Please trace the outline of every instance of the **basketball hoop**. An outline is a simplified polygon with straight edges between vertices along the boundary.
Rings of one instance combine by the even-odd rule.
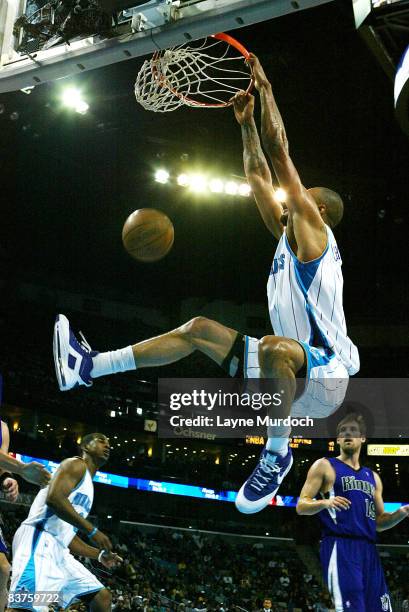
[[[135,95],[138,102],[147,110],[158,112],[167,112],[175,110],[183,105],[195,108],[222,108],[232,104],[231,99],[238,90],[249,92],[253,88],[252,70],[246,62],[250,54],[241,43],[225,33],[218,33],[194,44],[188,43],[169,49],[155,52],[151,59],[144,62],[137,76],[135,87]]]

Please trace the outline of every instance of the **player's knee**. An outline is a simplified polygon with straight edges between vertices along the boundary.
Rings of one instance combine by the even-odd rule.
[[[193,344],[198,340],[206,337],[208,333],[211,321],[205,317],[201,316],[197,316],[192,319],[181,328],[184,336]]]
[[[6,581],[7,583],[9,576],[11,567],[7,559],[4,555],[0,555],[0,581]]]
[[[258,349],[260,366],[262,370],[273,370],[279,367],[287,366],[292,367],[294,359],[293,349],[290,343],[285,339],[274,336],[265,336],[260,341]]]
[[[111,610],[112,598],[111,592],[105,588],[99,591],[93,599],[91,608],[94,610],[103,611],[107,611]]]

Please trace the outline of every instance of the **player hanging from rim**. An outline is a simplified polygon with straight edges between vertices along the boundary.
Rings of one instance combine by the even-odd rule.
[[[41,486],[45,486],[50,478],[50,473],[40,463],[34,462],[25,464],[8,456],[10,437],[8,425],[4,421],[0,420],[0,485],[5,494],[7,502],[16,502],[19,494],[19,489],[17,481],[13,478],[10,472],[14,472],[21,475],[27,481]],[[0,529],[0,612],[4,612],[7,602],[7,588],[10,570],[10,565],[5,554],[8,552],[1,528]]]
[[[112,551],[112,546],[108,537],[100,531],[86,518],[91,509],[94,495],[93,478],[96,472],[109,459],[110,447],[108,438],[99,432],[85,435],[81,443],[82,457],[73,457],[63,461],[47,487],[39,492],[32,505],[28,516],[16,532],[13,541],[12,577],[9,596],[9,609],[27,609],[42,610],[49,603],[58,603],[58,607],[67,608],[75,600],[85,601],[92,612],[105,612],[111,610],[111,594],[92,573],[73,557],[71,553],[99,561],[109,569],[123,560]],[[75,534],[82,529],[91,545],[86,543]],[[43,593],[45,600],[33,600],[34,595],[40,598]],[[55,594],[59,595],[59,601],[50,600]]]
[[[366,429],[362,416],[350,412],[337,425],[337,442],[340,448],[340,454],[335,458],[320,458],[310,468],[297,505],[297,513],[301,515],[313,515],[319,513],[322,530],[321,548],[320,552],[324,578],[334,601],[336,612],[383,612],[392,610],[389,595],[376,545],[376,532],[390,529],[409,516],[409,505],[402,506],[393,513],[385,512],[382,494],[382,483],[378,474],[370,469],[360,465],[360,454],[362,445],[365,441]],[[319,493],[323,499],[314,499]]]
[[[342,286],[341,259],[331,230],[342,217],[342,199],[331,190],[323,188],[305,189],[289,156],[284,127],[269,84],[257,59],[251,55],[256,87],[260,94],[262,106],[262,135],[279,181],[288,194],[287,206],[283,207],[275,201],[271,175],[261,147],[253,117],[254,96],[239,93],[234,99],[234,110],[242,131],[245,171],[265,223],[279,241],[268,283],[268,296],[270,316],[275,334],[256,340],[204,317],[196,317],[175,330],[122,349],[101,353],[94,352],[85,341],[78,342],[65,315],[57,315],[54,333],[54,357],[58,382],[61,390],[67,390],[79,385],[91,385],[93,378],[133,369],[165,365],[179,360],[198,350],[220,365],[230,376],[269,379],[271,392],[279,391],[282,398],[281,415],[325,417],[335,411],[344,399],[349,375],[355,374],[359,368],[358,351],[347,335],[342,303]],[[243,513],[257,513],[269,504],[292,465],[292,454],[287,442],[291,431],[287,428],[268,430],[268,441],[253,472],[241,488],[236,500],[236,507]],[[302,395],[294,401],[297,375],[304,375],[306,380]]]

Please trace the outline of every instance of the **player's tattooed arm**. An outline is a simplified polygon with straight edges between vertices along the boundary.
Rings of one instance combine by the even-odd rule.
[[[268,79],[260,62],[254,54],[250,54],[248,62],[252,69],[256,88],[259,92],[262,105],[261,110],[262,137],[263,143],[267,151],[271,147],[282,147],[289,154],[289,149],[287,137],[283,121],[273,94],[271,84]]]
[[[302,515],[314,515],[326,509],[332,508],[338,511],[349,509],[351,502],[346,498],[338,496],[327,499],[314,499],[320,492],[325,490],[328,483],[332,476],[331,471],[331,467],[329,463],[326,459],[318,459],[311,467],[307,475],[307,478],[300,494],[296,509],[297,514]]]
[[[374,500],[376,516],[376,530],[379,532],[389,529],[393,527],[409,516],[409,505],[402,506],[394,512],[385,512],[382,492],[383,490],[383,486],[380,478],[378,474],[374,471],[375,485],[376,483],[375,489]]]
[[[266,158],[262,149],[259,136],[253,115],[254,111],[254,95],[240,91],[233,97],[233,106],[236,119],[241,127],[243,146],[243,160],[246,177],[255,198],[258,209],[267,228],[278,240],[281,236],[283,228],[280,220],[283,213],[282,206],[274,197],[274,192],[271,174]]]

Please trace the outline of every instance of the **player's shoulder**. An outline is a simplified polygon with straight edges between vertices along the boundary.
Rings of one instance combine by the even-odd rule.
[[[330,462],[327,457],[323,457],[318,459],[312,464],[310,469],[310,473],[321,474],[327,474],[331,472],[333,468]]]
[[[77,476],[81,477],[85,474],[87,466],[85,462],[82,458],[78,457],[71,457],[62,461],[60,465],[60,470],[67,474],[69,474],[73,476]]]

